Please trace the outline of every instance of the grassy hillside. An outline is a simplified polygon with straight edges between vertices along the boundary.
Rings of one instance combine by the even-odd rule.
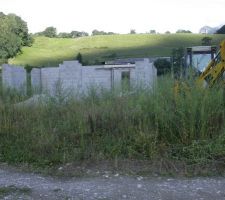
[[[79,51],[81,53],[85,62],[92,64],[96,62],[100,62],[117,58],[141,57],[158,56],[170,56],[172,48],[201,45],[201,39],[205,36],[201,34],[157,34],[153,35],[149,34],[136,34],[134,35],[115,35],[95,36],[72,39],[63,39],[40,37],[35,37],[35,42],[32,47],[25,47],[22,49],[22,53],[15,58],[10,60],[9,63],[15,64],[37,66],[56,66],[64,60],[74,60]],[[213,45],[218,45],[221,40],[225,39],[225,35],[210,35],[213,39],[212,41]]]

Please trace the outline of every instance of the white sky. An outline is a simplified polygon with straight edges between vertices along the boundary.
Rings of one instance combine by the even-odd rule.
[[[44,30],[47,26],[53,26],[57,28],[58,32],[69,32],[73,30],[84,31],[91,33],[92,30],[95,29],[120,33],[128,33],[131,29],[135,29],[136,32],[143,33],[153,29],[159,32],[163,33],[166,31],[174,32],[179,29],[190,30],[197,33],[202,26],[207,25],[214,27],[225,24],[224,10],[225,8],[225,0],[0,0],[0,11],[6,14],[10,13],[14,13],[22,17],[28,24],[29,32],[36,32]]]

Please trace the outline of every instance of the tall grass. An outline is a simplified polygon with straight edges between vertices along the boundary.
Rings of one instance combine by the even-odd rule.
[[[73,98],[68,98],[62,104],[50,98],[46,104],[29,106],[16,106],[14,104],[25,97],[12,93],[1,92],[0,103],[0,160],[10,162],[26,162],[41,165],[46,165],[62,163],[85,159],[112,159],[116,157],[124,158],[147,159],[156,159],[160,157],[183,160],[189,162],[207,162],[211,160],[220,158],[225,156],[225,134],[224,129],[225,115],[223,89],[219,87],[208,89],[199,88],[193,85],[188,89],[181,88],[180,94],[174,95],[174,80],[168,77],[163,77],[158,80],[156,86],[152,89],[144,89],[138,88],[133,90],[131,94],[127,95],[119,95],[115,92],[103,92],[98,95],[94,92],[79,99]]]

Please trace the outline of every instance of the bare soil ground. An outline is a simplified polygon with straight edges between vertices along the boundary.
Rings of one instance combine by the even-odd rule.
[[[81,165],[80,167],[69,164],[60,167],[56,170],[63,173],[64,175],[60,176],[41,175],[37,173],[27,172],[20,168],[10,167],[11,166],[0,164],[0,199],[51,199],[69,199],[78,200],[111,199],[116,200],[120,199],[157,200],[171,200],[175,199],[190,200],[210,200],[214,199],[221,200],[225,200],[225,178],[221,177],[205,177],[185,178],[181,176],[175,177],[163,177],[153,173],[150,175],[126,173],[121,170],[111,170],[107,171],[105,167],[100,167],[100,171],[97,170],[98,166],[94,168],[85,168]],[[83,170],[86,175],[82,174],[78,174]],[[64,171],[68,171],[67,176]],[[72,175],[72,171],[74,171],[74,175]]]

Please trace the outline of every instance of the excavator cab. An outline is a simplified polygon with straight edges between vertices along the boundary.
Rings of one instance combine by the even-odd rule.
[[[197,75],[196,84],[203,88],[206,87],[211,87],[217,83],[224,83],[225,78],[224,74],[225,70],[225,40],[224,40],[220,43],[219,50],[216,54],[216,47],[206,46],[195,47],[191,47],[187,48],[186,59],[186,65],[185,69],[186,73],[188,68],[190,67],[194,68]],[[182,85],[185,85],[186,88],[189,88],[184,84],[186,83],[181,83],[177,81],[176,80],[174,89],[175,91],[175,95],[177,95]]]
[[[186,61],[185,64],[186,65],[185,68],[189,68],[191,67],[195,69],[196,71],[200,72],[204,71],[204,70],[207,66],[210,61],[215,58],[216,54],[217,48],[216,46],[195,46],[193,47],[188,47],[186,51],[185,60]]]
[[[216,83],[221,82],[221,81],[224,82],[225,63],[225,40],[223,40],[220,44],[220,48],[216,56],[211,60],[207,66],[202,72],[198,78],[196,82],[202,84],[207,83],[208,86],[211,87]]]
[[[191,47],[187,48],[186,59],[186,70],[190,67],[194,68],[198,75],[197,79],[197,83],[203,86],[207,86],[211,87],[212,86],[217,82],[221,81],[222,78],[223,80],[223,75],[225,71],[225,40],[224,40],[220,43],[220,47],[217,53],[217,48],[214,46],[203,46]]]

